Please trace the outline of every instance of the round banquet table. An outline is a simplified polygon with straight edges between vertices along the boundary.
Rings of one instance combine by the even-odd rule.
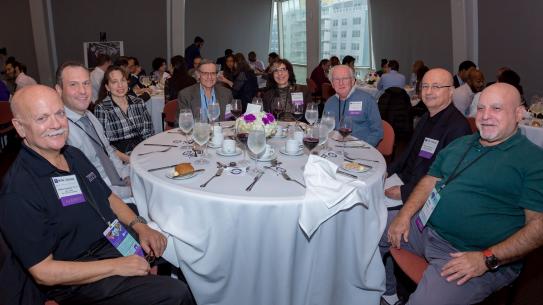
[[[168,236],[168,246],[163,258],[182,269],[198,304],[282,305],[325,304],[345,305],[358,304],[379,304],[380,296],[384,290],[385,277],[383,264],[378,249],[378,243],[386,224],[386,209],[383,203],[383,180],[386,166],[382,155],[372,147],[346,149],[350,157],[373,159],[371,170],[357,175],[365,184],[366,202],[338,212],[323,222],[309,239],[298,225],[305,189],[293,182],[284,180],[282,176],[268,169],[250,192],[244,191],[254,178],[246,173],[236,175],[228,171],[213,180],[204,189],[199,186],[217,172],[216,160],[225,163],[241,160],[243,155],[224,157],[217,155],[216,149],[208,149],[210,163],[204,166],[194,165],[195,169],[204,168],[204,172],[192,178],[184,180],[173,180],[165,176],[172,168],[149,172],[148,169],[184,162],[193,162],[196,158],[188,156],[190,149],[181,134],[170,131],[153,136],[135,148],[131,156],[133,194],[140,213]],[[287,156],[280,153],[279,148],[284,146],[285,138],[272,138],[267,141],[275,148],[280,162],[291,178],[303,181],[303,167],[309,155]],[[163,147],[143,145],[146,143],[177,145],[170,150],[139,156],[140,153],[162,150]],[[343,159],[330,154],[329,160],[339,164]],[[337,142],[330,140],[329,144],[335,151]],[[225,135],[234,131],[224,128]],[[261,167],[270,162],[258,162]]]
[[[165,99],[163,94],[158,94],[156,95],[152,95],[150,99],[145,103],[148,111],[151,117],[152,122],[154,134],[159,133],[163,131],[162,120],[162,114],[164,107],[165,103]]]

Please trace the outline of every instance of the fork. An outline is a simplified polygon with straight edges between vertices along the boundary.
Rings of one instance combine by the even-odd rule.
[[[304,188],[306,188],[306,186],[302,183],[296,180],[291,178],[286,172],[282,172],[281,174],[285,180],[290,181],[296,182],[298,184]]]
[[[205,182],[201,185],[199,186],[202,188],[206,187],[209,182],[215,178],[221,176],[224,170],[224,168],[223,167],[219,167],[216,173],[212,176]]]
[[[139,153],[138,156],[146,155],[148,154],[161,152],[165,152],[169,151],[172,147],[168,147],[162,150],[147,152],[143,153]]]

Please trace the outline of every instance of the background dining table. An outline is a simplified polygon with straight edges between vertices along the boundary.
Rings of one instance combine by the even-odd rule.
[[[151,99],[145,102],[146,106],[151,118],[153,125],[154,134],[157,134],[163,131],[162,117],[162,113],[164,108],[165,102],[165,98],[163,93],[159,94],[151,95]]]
[[[335,212],[322,220],[317,230],[309,238],[302,230],[299,224],[300,215],[304,201],[305,189],[295,182],[286,180],[274,169],[264,169],[264,174],[251,191],[246,191],[246,187],[253,181],[253,177],[235,167],[229,167],[205,187],[200,186],[218,171],[217,161],[226,164],[240,161],[242,156],[220,156],[221,148],[208,150],[209,163],[205,165],[194,165],[195,159],[189,139],[174,130],[151,137],[136,147],[131,156],[133,194],[140,214],[168,236],[168,246],[164,256],[172,264],[181,268],[198,304],[280,305],[323,304],[347,305],[356,304],[379,304],[380,296],[384,290],[384,269],[378,249],[378,243],[386,224],[386,209],[383,204],[383,184],[386,165],[382,155],[374,148],[362,142],[344,142],[357,147],[345,148],[351,158],[358,158],[372,167],[368,172],[356,174],[361,183],[365,203],[352,205],[347,209]],[[274,147],[277,159],[292,179],[304,182],[303,167],[308,157],[307,153],[294,157],[279,152],[284,148],[285,138],[274,138],[267,141]],[[149,172],[150,169],[181,163],[190,161],[195,168],[206,170],[189,179],[175,180],[168,177],[173,171],[173,167]],[[336,154],[338,142],[329,140],[334,152],[322,154],[327,159],[339,164],[343,162],[343,157]],[[164,147],[145,145],[146,144],[176,145],[167,151],[138,155],[147,152],[162,151]],[[229,122],[223,131],[227,135],[232,133]],[[271,162],[259,162],[259,166],[269,166]]]

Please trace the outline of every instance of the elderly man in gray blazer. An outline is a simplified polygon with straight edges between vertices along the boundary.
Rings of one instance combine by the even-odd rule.
[[[178,94],[178,112],[182,109],[189,108],[195,116],[198,114],[201,108],[206,108],[208,104],[216,103],[220,104],[220,120],[225,118],[225,115],[229,115],[226,111],[228,106],[231,102],[233,97],[231,91],[223,86],[217,84],[217,68],[214,62],[205,58],[201,63],[197,71],[199,79],[199,83],[180,90]],[[176,117],[176,126],[178,126],[178,117]]]

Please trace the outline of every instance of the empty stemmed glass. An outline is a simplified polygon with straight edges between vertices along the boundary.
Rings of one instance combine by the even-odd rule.
[[[181,109],[181,110],[179,114],[179,128],[183,135],[184,135],[186,139],[189,133],[190,133],[194,126],[194,118],[191,110],[187,108]]]
[[[305,117],[307,121],[310,125],[313,125],[318,119],[318,107],[316,103],[310,102],[309,104],[308,102],[305,112]]]
[[[206,156],[207,144],[210,138],[210,124],[208,123],[207,116],[203,115],[202,110],[201,109],[200,114],[196,119],[193,130],[192,139],[200,146],[204,146],[204,152],[201,156],[201,158],[195,161],[195,164],[202,165],[208,164],[210,162],[204,157]]]
[[[139,82],[147,88],[151,85],[151,80],[149,76],[148,76],[143,75],[139,77]]]
[[[252,102],[253,104],[261,106],[261,112],[263,109],[263,102],[262,98],[258,97],[253,97]]]
[[[335,113],[331,111],[325,111],[322,116],[320,121],[320,125],[326,127],[328,131],[326,135],[326,139],[327,138],[330,133],[335,129],[336,120],[335,119]],[[320,144],[325,144],[326,140],[325,141]]]
[[[349,136],[352,132],[352,119],[349,115],[345,115],[341,118],[339,126],[338,131],[342,137],[343,141],[342,142],[342,149],[341,154],[344,155],[345,145],[346,141],[345,141],[347,136]]]
[[[220,104],[217,102],[214,103],[210,104],[207,105],[207,116],[208,118],[211,123],[211,129],[213,133],[214,131],[213,126],[214,128],[214,122],[219,118],[220,114]]]
[[[264,152],[266,148],[266,142],[265,131],[264,126],[260,125],[254,125],[252,129],[249,133],[247,144],[247,146],[254,156],[255,163],[254,167],[250,170],[250,174],[257,176],[261,172],[258,168],[258,159]]]
[[[238,141],[240,146],[243,151],[243,160],[238,162],[238,165],[243,168],[248,166],[249,162],[246,158],[246,154],[248,137],[249,135],[247,131],[243,130],[242,129],[239,123],[240,122],[236,122],[236,138]]]

